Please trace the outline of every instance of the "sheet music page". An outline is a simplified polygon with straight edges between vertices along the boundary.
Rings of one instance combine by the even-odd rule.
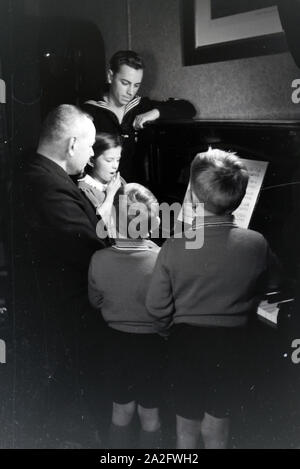
[[[249,180],[246,193],[244,198],[240,206],[232,213],[235,217],[235,221],[237,225],[244,228],[248,228],[259,194],[261,188],[268,164],[268,162],[264,161],[251,160],[247,159],[241,158],[247,168],[249,175]]]
[[[246,166],[249,173],[249,180],[245,196],[240,206],[233,213],[235,217],[235,221],[237,225],[244,228],[248,228],[252,216],[264,178],[268,164],[266,161],[252,160],[241,158]],[[185,195],[182,209],[179,214],[178,220],[191,225],[193,221],[193,216],[192,201],[190,184],[189,182]]]

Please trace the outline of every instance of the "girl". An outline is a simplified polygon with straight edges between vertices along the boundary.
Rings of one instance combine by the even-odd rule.
[[[120,136],[116,134],[103,133],[96,134],[96,141],[94,145],[94,154],[85,170],[85,176],[78,180],[79,187],[94,206],[96,209],[96,213],[100,216],[110,233],[111,229],[111,214],[114,197],[117,191],[125,182],[121,177],[118,171],[122,148]]]

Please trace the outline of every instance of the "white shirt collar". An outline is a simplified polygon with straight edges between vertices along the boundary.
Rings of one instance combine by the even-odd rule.
[[[98,180],[94,178],[87,174],[80,180],[82,181],[94,188],[99,190],[103,192],[106,191],[107,185],[107,184],[102,183]]]

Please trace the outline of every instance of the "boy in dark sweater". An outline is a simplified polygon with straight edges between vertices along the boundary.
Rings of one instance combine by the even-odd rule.
[[[130,425],[136,409],[141,423],[140,444],[141,448],[157,447],[160,425],[158,406],[160,394],[160,374],[163,352],[163,340],[156,332],[153,325],[153,319],[149,314],[145,306],[146,293],[159,250],[158,246],[147,238],[150,227],[158,227],[158,203],[152,193],[144,187],[138,184],[131,183],[121,187],[115,197],[115,212],[118,237],[114,246],[95,253],[91,260],[89,271],[89,298],[92,305],[100,311],[108,326],[106,352],[109,362],[109,374],[113,405],[112,420],[109,445],[113,448],[126,448],[130,443]]]
[[[256,310],[262,295],[268,287],[275,284],[277,280],[271,278],[272,264],[276,265],[276,261],[264,237],[260,233],[236,227],[232,213],[239,205],[244,197],[248,181],[248,174],[241,160],[234,155],[217,149],[210,149],[205,153],[198,154],[192,163],[190,180],[193,198],[204,205],[204,218],[196,220],[194,231],[196,238],[198,230],[203,230],[204,242],[202,247],[190,249],[186,238],[191,239],[191,231],[180,238],[167,240],[160,251],[148,292],[146,306],[156,322],[157,329],[162,330],[171,327],[170,344],[170,374],[175,400],[178,448],[197,448],[199,437],[202,436],[205,448],[223,448],[227,446],[229,431],[229,418],[234,391],[238,386],[247,361],[247,325],[249,318]]]

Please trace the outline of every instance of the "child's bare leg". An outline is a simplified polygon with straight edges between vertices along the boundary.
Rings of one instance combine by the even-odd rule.
[[[176,421],[177,443],[177,449],[195,449],[199,447],[198,443],[201,431],[201,420],[195,420],[187,419],[176,414]]]
[[[229,418],[218,418],[206,413],[201,423],[201,433],[203,440],[205,449],[223,449],[227,448],[229,436],[229,426],[230,422]]]
[[[108,442],[108,448],[132,448],[132,441],[133,437],[132,432],[132,425],[130,425],[135,411],[135,402],[134,401],[124,404],[117,404],[115,401],[113,404],[112,421],[109,429]]]
[[[145,431],[152,432],[157,431],[160,427],[160,423],[159,412],[158,408],[145,408],[143,407],[139,404],[137,408],[138,413],[140,420],[142,429]]]
[[[125,404],[121,404],[113,402],[112,421],[113,425],[124,426],[129,425],[133,417],[135,411],[136,405],[135,401],[131,401],[131,402]]]

